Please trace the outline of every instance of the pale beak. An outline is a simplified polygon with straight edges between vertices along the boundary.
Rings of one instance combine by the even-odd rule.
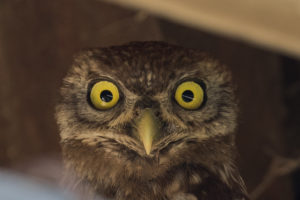
[[[153,142],[157,137],[159,133],[159,125],[157,118],[154,114],[152,110],[153,109],[145,109],[142,113],[140,118],[138,119],[137,124],[137,136],[139,139],[143,144],[147,155],[151,155],[150,154],[152,147]]]

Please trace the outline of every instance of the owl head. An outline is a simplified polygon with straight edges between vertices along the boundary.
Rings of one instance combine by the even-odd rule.
[[[151,179],[165,173],[174,166],[178,166],[184,163],[196,163],[216,173],[218,167],[233,160],[234,146],[233,142],[236,123],[237,108],[231,82],[231,76],[226,67],[215,60],[198,51],[160,42],[135,42],[125,45],[106,48],[97,48],[84,50],[77,55],[71,68],[64,80],[61,90],[61,100],[57,108],[56,114],[67,167],[72,168],[80,178],[96,182],[103,182],[106,186],[124,176],[139,178],[141,177]],[[110,177],[104,181],[102,177]],[[227,169],[223,169],[225,175]]]

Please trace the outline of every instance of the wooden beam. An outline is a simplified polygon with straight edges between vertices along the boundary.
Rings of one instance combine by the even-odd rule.
[[[298,57],[300,57],[300,1],[294,0],[245,0],[241,1],[231,0],[179,0],[104,0],[132,8],[143,10],[155,15],[180,23],[190,26],[239,39],[273,50]]]

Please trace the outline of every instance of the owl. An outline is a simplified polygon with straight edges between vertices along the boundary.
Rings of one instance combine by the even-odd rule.
[[[236,153],[235,140],[235,132],[237,116],[237,105],[230,73],[226,67],[198,50],[185,48],[161,42],[132,42],[125,45],[105,48],[95,48],[83,50],[74,59],[73,65],[64,80],[61,90],[61,99],[56,108],[56,117],[60,132],[62,150],[66,176],[71,177],[70,187],[77,191],[81,191],[84,195],[83,199],[92,199],[99,195],[108,199],[123,200],[235,200],[248,199],[244,183],[240,175],[235,162]]]

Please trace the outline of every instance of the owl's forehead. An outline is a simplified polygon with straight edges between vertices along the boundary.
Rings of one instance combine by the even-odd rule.
[[[94,78],[101,77],[108,77],[114,80],[114,81],[122,83],[127,89],[138,95],[152,95],[164,91],[172,83],[178,81],[186,76],[196,76],[202,73],[201,67],[198,63],[208,62],[205,56],[197,51],[163,43],[147,42],[145,43],[133,43],[126,46],[118,46],[114,47],[90,50],[88,53],[89,65],[89,75]]]

